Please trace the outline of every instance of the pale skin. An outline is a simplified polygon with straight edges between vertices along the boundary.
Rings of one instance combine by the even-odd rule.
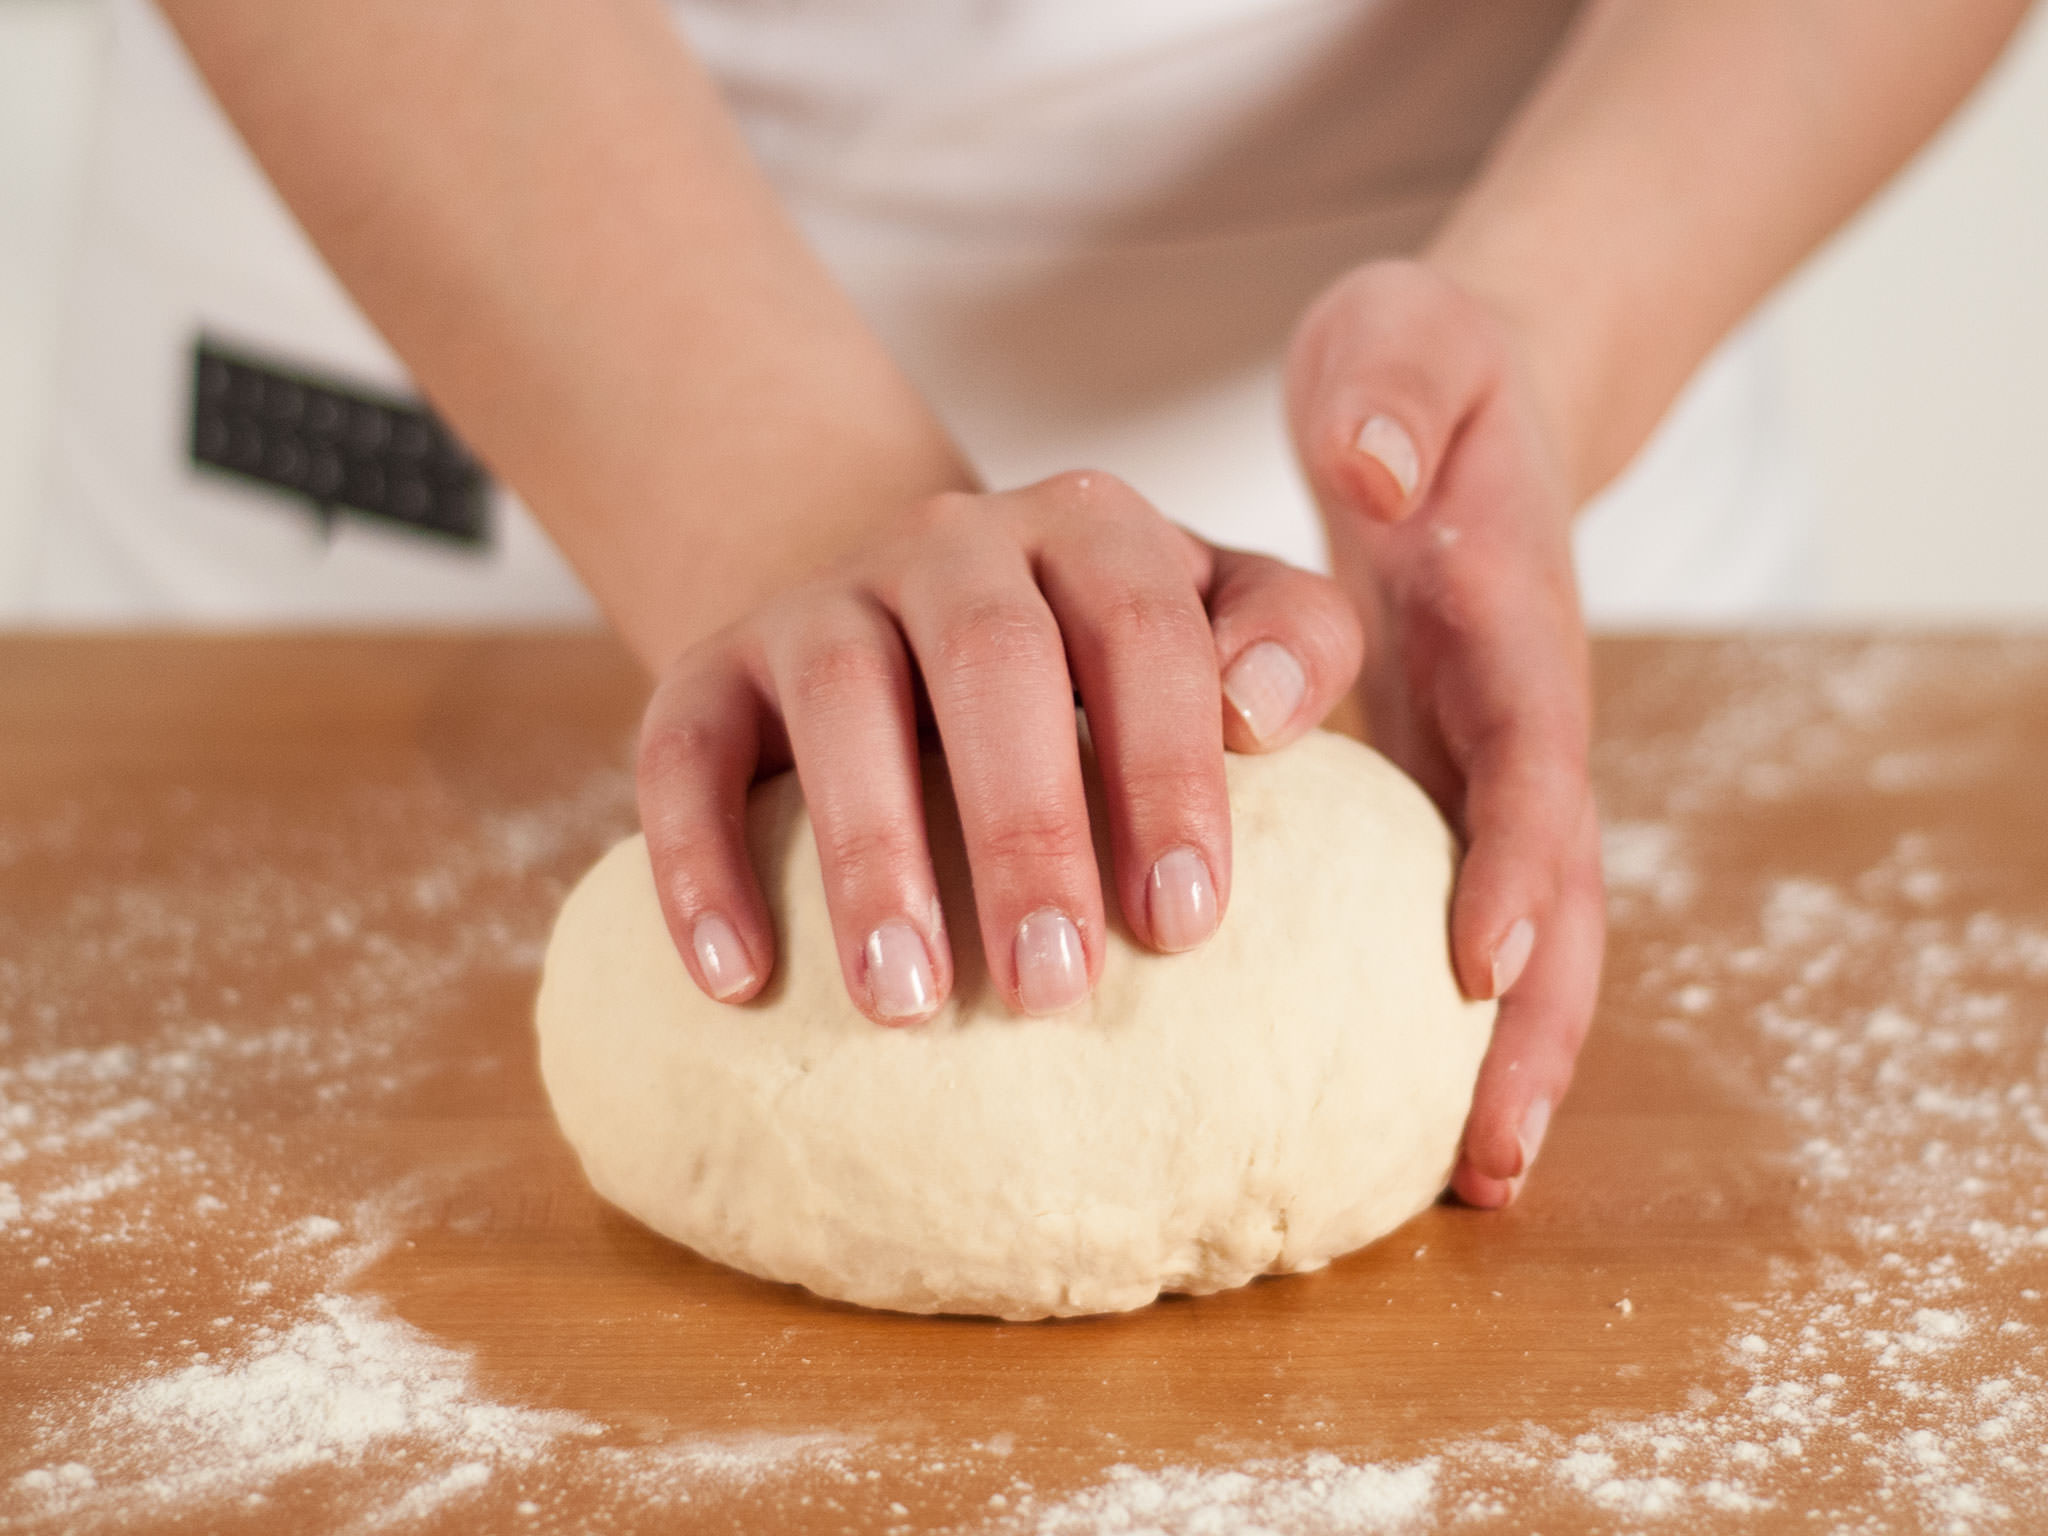
[[[1711,346],[1929,136],[1991,62],[2026,8],[2020,0],[1594,0],[1446,223],[1412,260],[1367,262],[1335,283],[1302,317],[1288,347],[1288,420],[1330,533],[1334,581],[1202,543],[1109,475],[1082,470],[1030,487],[989,491],[789,222],[657,0],[163,0],[203,73],[328,261],[469,444],[532,506],[657,683],[642,729],[640,803],[668,925],[698,985],[732,1003],[754,996],[775,966],[774,938],[736,827],[751,782],[794,765],[813,807],[846,986],[878,1022],[911,1025],[943,1005],[953,976],[915,793],[921,706],[956,781],[991,977],[1021,1012],[1071,1002],[1099,974],[1108,900],[1142,943],[1172,951],[1201,944],[1229,905],[1230,847],[1222,753],[1283,747],[1357,686],[1374,741],[1427,786],[1468,844],[1451,912],[1452,961],[1468,994],[1503,1000],[1453,1181],[1463,1199],[1498,1207],[1520,1192],[1592,1017],[1603,937],[1586,644],[1567,543],[1574,511],[1623,467]],[[1071,700],[1079,691],[1106,774],[1113,867],[1097,871],[1087,831]]]

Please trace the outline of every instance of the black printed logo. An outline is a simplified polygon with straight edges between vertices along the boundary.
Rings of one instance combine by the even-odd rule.
[[[398,525],[480,551],[489,544],[489,484],[480,466],[424,405],[250,357],[202,335],[194,345],[190,454],[193,465],[284,493],[307,504],[326,530],[343,511]]]

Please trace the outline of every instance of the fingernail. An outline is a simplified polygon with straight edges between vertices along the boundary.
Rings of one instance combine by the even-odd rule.
[[[1217,902],[1206,862],[1195,849],[1180,846],[1161,856],[1152,868],[1147,885],[1148,922],[1155,946],[1165,952],[1178,952],[1192,949],[1210,938],[1217,924]]]
[[[1080,1001],[1087,992],[1086,958],[1077,928],[1065,914],[1049,907],[1027,917],[1019,926],[1014,950],[1020,1002],[1027,1013],[1044,1014],[1060,1011]]]
[[[714,998],[723,1001],[743,992],[755,982],[756,974],[745,949],[733,927],[722,916],[712,913],[699,918],[692,931],[692,945],[702,973]]]
[[[870,934],[864,947],[865,977],[873,1012],[885,1019],[908,1019],[931,1012],[936,991],[923,939],[908,922],[892,921],[880,925]]]
[[[1356,448],[1382,465],[1394,479],[1404,499],[1412,496],[1419,481],[1420,470],[1419,453],[1411,436],[1398,422],[1384,415],[1374,415],[1362,425],[1355,442]]]
[[[1518,1196],[1540,1150],[1551,1119],[1552,1107],[1548,1098],[1537,1098],[1527,1109],[1517,1138],[1520,1162],[1516,1172],[1508,1181],[1511,1201]]]
[[[1533,924],[1528,918],[1520,918],[1511,926],[1495,951],[1491,970],[1492,996],[1498,998],[1504,995],[1520,977],[1531,955],[1535,934]]]
[[[1223,678],[1223,694],[1258,741],[1267,743],[1283,731],[1299,709],[1308,687],[1304,670],[1288,649],[1276,642],[1262,641],[1249,648],[1233,663]]]

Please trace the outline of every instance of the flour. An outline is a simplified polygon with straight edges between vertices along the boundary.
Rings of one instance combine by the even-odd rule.
[[[361,1530],[404,1527],[448,1504],[505,1484],[508,1494],[573,1492],[582,1511],[614,1500],[642,1510],[692,1502],[691,1490],[740,1490],[802,1470],[859,1482],[850,1454],[860,1439],[836,1434],[706,1437],[652,1446],[618,1445],[608,1426],[579,1415],[503,1404],[478,1388],[472,1362],[359,1297],[315,1297],[313,1316],[281,1332],[261,1328],[232,1358],[210,1359],[127,1385],[84,1407],[68,1439],[94,1458],[35,1468],[14,1480],[20,1522],[88,1529],[118,1525],[155,1510],[262,1505],[267,1491],[285,1478],[315,1470],[346,1471],[373,1493],[354,1525]],[[522,1497],[529,1516],[548,1506]]]
[[[1623,821],[1605,824],[1602,834],[1602,863],[1608,889],[1612,921],[1623,921],[1645,898],[1657,908],[1672,910],[1683,908],[1696,891],[1696,876],[1679,851],[1676,828],[1661,822]]]
[[[1177,1465],[1148,1471],[1132,1465],[1115,1465],[1101,1483],[1065,1500],[1042,1507],[1019,1524],[1036,1536],[1089,1536],[1098,1532],[1185,1532],[1189,1536],[1263,1536],[1276,1531],[1302,1536],[1413,1530],[1432,1508],[1439,1463],[1433,1458],[1401,1466],[1356,1465],[1327,1452],[1289,1460],[1250,1461],[1221,1470]]]
[[[448,1520],[500,1530],[672,1528],[740,1498],[757,1523],[1041,1536],[1463,1529],[1685,1531],[1715,1517],[1841,1533],[2026,1531],[2048,1525],[2048,912],[2013,909],[1914,796],[1966,794],[1996,726],[1954,723],[2042,654],[2017,645],[1962,682],[1909,645],[1828,643],[1794,642],[1685,651],[1637,684],[1649,698],[1725,696],[1726,706],[1599,751],[1613,924],[1635,944],[1639,973],[1610,976],[1609,1028],[1682,1057],[1689,1072],[1784,1128],[1783,1164],[1804,1245],[1727,1302],[1695,1383],[1563,1430],[1514,1418],[1374,1457],[1266,1444],[1149,1461],[1128,1443],[1081,1453],[1061,1487],[1034,1488],[1015,1468],[1046,1447],[1007,1433],[962,1440],[945,1427],[687,1435],[547,1407],[354,1286],[446,1207],[462,1170],[421,1173],[381,1128],[456,1094],[495,1104],[509,1091],[502,1061],[451,1061],[431,1047],[438,1020],[480,985],[523,986],[565,882],[632,820],[626,776],[593,771],[514,813],[475,814],[428,785],[370,786],[307,814],[189,797],[185,858],[86,886],[62,912],[0,915],[0,1522],[0,1531],[96,1533],[149,1517],[205,1528],[281,1502],[297,1480],[327,1478],[366,1532]],[[1780,810],[1864,795],[1896,829],[1841,869],[1775,862],[1747,886],[1706,875],[1705,843],[1734,805]],[[110,801],[0,819],[0,879],[39,860],[119,865],[120,804]],[[1588,1275],[1586,1301],[1629,1343],[1657,1325],[1657,1296]],[[119,1037],[89,1037],[75,999],[92,995]],[[33,1357],[39,1397],[15,1393],[10,1368]],[[224,1112],[258,1101],[277,1113],[257,1123]]]
[[[572,1416],[497,1405],[473,1391],[468,1361],[355,1297],[319,1296],[312,1316],[278,1333],[264,1328],[232,1358],[196,1363],[119,1388],[84,1409],[73,1443],[90,1449],[93,1465],[67,1477],[63,1467],[34,1469],[15,1480],[32,1513],[60,1517],[68,1524],[116,1522],[149,1510],[245,1502],[284,1477],[316,1467],[362,1468],[374,1462],[412,1482],[387,1513],[407,1519],[482,1483],[499,1467],[527,1465],[563,1436],[596,1434],[598,1427]]]
[[[347,794],[312,824],[283,824],[261,805],[189,806],[195,844],[175,872],[80,891],[71,906],[0,950],[0,1262],[12,1283],[0,1292],[0,1380],[12,1351],[88,1343],[133,1366],[32,1403],[0,1390],[0,1530],[87,1532],[122,1528],[143,1517],[206,1520],[209,1511],[262,1511],[295,1478],[346,1477],[356,1531],[408,1528],[455,1504],[542,1525],[564,1505],[597,1522],[805,1476],[862,1488],[859,1436],[734,1434],[656,1443],[581,1415],[509,1403],[478,1380],[474,1360],[345,1287],[417,1229],[465,1170],[423,1172],[354,1129],[465,1089],[495,1102],[502,1062],[464,1057],[458,1077],[430,1041],[437,1013],[482,980],[528,977],[567,878],[631,824],[631,780],[605,769],[518,813],[446,820],[431,795]],[[33,827],[0,822],[0,865],[91,852],[97,817],[66,808]],[[121,1041],[78,1042],[69,1000],[91,993],[125,1024]],[[221,1312],[215,1271],[239,1278],[232,1312]],[[191,978],[239,974],[250,983],[200,992]],[[276,1119],[251,1124],[226,1109],[268,1104]],[[113,1253],[118,1283],[90,1284]],[[393,843],[428,861],[408,867]]]
[[[1727,1350],[1751,1383],[1738,1397],[1605,1426],[1566,1445],[1510,1452],[1524,1472],[1549,1459],[1557,1478],[1593,1504],[1649,1521],[1707,1509],[1770,1508],[1791,1475],[1806,1514],[1833,1531],[1895,1530],[1906,1516],[1923,1529],[1964,1530],[2040,1509],[2048,1478],[2033,1451],[2048,1435],[2040,1308],[2011,1315],[2012,1276],[2048,1262],[2048,1119],[2039,985],[2048,975],[2048,929],[1990,909],[1942,918],[1930,910],[1958,889],[1936,836],[1906,833],[1875,863],[1844,883],[1793,874],[1763,884],[1751,933],[1690,940],[1681,900],[1627,912],[1672,934],[1635,995],[1668,1010],[1654,1033],[1686,1047],[1695,1067],[1809,1129],[1792,1154],[1810,1192],[1799,1204],[1808,1237],[1823,1255],[1816,1269],[1779,1265],[1780,1282],[1742,1305]],[[1816,679],[1795,645],[1783,670],[1769,655],[1697,731],[1605,769],[1667,815],[1620,840],[1623,891],[1684,890],[1688,821],[1734,794],[1770,799],[1825,792],[1867,759],[1865,732],[1898,734],[1899,711],[1934,713],[1954,674],[1925,664],[1910,645],[1859,646]],[[1963,731],[1876,759],[1863,781],[1882,794],[1906,793],[1934,781],[1957,793],[1983,750]],[[1739,1019],[1753,1032],[1749,1049],[1727,1049],[1698,1022],[1710,1013],[1720,1027]],[[1469,1445],[1446,1462],[1484,1453]]]
[[[1810,642],[1681,655],[1684,684],[1657,678],[1659,691],[1721,693],[1729,703],[1669,736],[1607,749],[1599,766],[1604,793],[1624,807],[1602,840],[1614,926],[1659,934],[1646,975],[1622,979],[1617,1011],[1685,1052],[1692,1070],[1804,1127],[1790,1153],[1806,1187],[1797,1209],[1818,1261],[1776,1264],[1762,1293],[1732,1299],[1721,1363],[1743,1384],[1731,1394],[1693,1388],[1684,1403],[1647,1416],[1614,1415],[1581,1435],[1517,1423],[1432,1446],[1432,1480],[1417,1509],[1432,1520],[1568,1529],[1607,1519],[1623,1530],[1684,1530],[1709,1518],[1778,1513],[1835,1533],[2033,1529],[2048,1521],[2048,1319],[2039,1286],[2013,1287],[2012,1276],[2048,1275],[2048,925],[1992,909],[1934,914],[1963,885],[1935,836],[1910,832],[1849,879],[1783,875],[1760,885],[1748,924],[1702,929],[1694,827],[1742,800],[1779,804],[1853,784],[1884,795],[1965,788],[1987,749],[1960,730],[1878,756],[1867,743],[1948,702],[1955,679],[1908,644],[1840,645],[1841,661],[1813,676]],[[1166,1501],[1133,1474],[1114,1475],[1062,1504],[1063,1531],[1207,1532],[1199,1503]],[[1232,1512],[1214,1530],[1257,1529],[1259,1518]],[[1234,1469],[1202,1468],[1182,1486],[1195,1488]],[[1997,664],[1979,683],[2000,686]]]
[[[562,882],[545,861],[574,862],[630,822],[630,783],[607,769],[518,814],[461,818],[443,801],[368,788],[342,796],[305,822],[284,823],[262,802],[212,806],[172,793],[191,816],[192,844],[173,870],[80,885],[65,910],[0,921],[0,1263],[21,1280],[0,1293],[0,1353],[77,1343],[135,1363],[130,1371],[34,1404],[0,1397],[0,1528],[88,1530],[124,1523],[136,1513],[260,1503],[276,1482],[316,1469],[348,1469],[381,1490],[369,1522],[407,1522],[596,1429],[573,1417],[501,1404],[475,1387],[468,1360],[339,1288],[395,1245],[459,1168],[426,1178],[397,1156],[364,1156],[346,1144],[359,1107],[391,1114],[419,1093],[447,1094],[446,1067],[420,1046],[438,1011],[481,978],[529,970]],[[86,859],[120,836],[119,808],[62,807],[35,825],[0,824],[0,868],[39,858]],[[74,998],[123,1023],[119,1041],[81,1040]],[[235,1310],[197,1309],[217,1267],[241,1278]],[[414,823],[399,840],[433,863],[416,868],[356,850],[390,846],[392,823]],[[278,1118],[253,1123],[224,1108],[264,1103]],[[197,988],[201,976],[247,976],[240,986]],[[498,1068],[489,1060],[465,1064],[480,1079]]]

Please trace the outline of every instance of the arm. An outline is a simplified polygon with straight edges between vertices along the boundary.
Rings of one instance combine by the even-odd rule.
[[[988,972],[1014,1007],[1035,1013],[1072,1005],[1101,973],[1110,882],[1132,931],[1160,951],[1205,941],[1229,899],[1230,847],[1223,749],[1271,750],[1314,726],[1356,675],[1358,627],[1340,592],[1318,576],[1200,544],[1107,474],[1076,474],[984,496],[931,412],[783,217],[711,85],[651,0],[164,0],[202,71],[329,263],[466,439],[532,506],[644,663],[661,677],[640,732],[640,807],[661,902],[680,955],[712,997],[743,1002],[770,980],[776,937],[742,838],[749,785],[792,764],[802,773],[848,993],[879,1022],[914,1022],[946,1002],[953,968],[920,808],[920,711],[935,721],[961,812]],[[1073,711],[1084,701],[1108,802],[1113,867],[1097,870]]]
[[[526,499],[637,655],[652,671],[800,575],[891,529],[918,499],[972,486],[971,475],[936,419],[784,217],[714,91],[655,1],[368,0],[283,5],[270,0],[165,0],[165,10],[252,149],[338,275],[470,445]]]
[[[1628,463],[1697,365],[1738,320],[1877,189],[1935,131],[1994,60],[2027,9],[2026,0],[1723,0],[1707,5],[1601,0],[1581,18],[1564,52],[1501,141],[1480,178],[1434,241],[1426,260],[1506,316],[1522,335],[1576,495],[1590,496]]]
[[[1597,996],[1604,919],[1597,826],[1586,770],[1591,706],[1587,650],[1571,565],[1571,516],[1636,453],[1683,383],[1720,337],[1929,135],[1994,57],[2025,9],[2020,0],[1718,0],[1712,4],[1596,0],[1420,261],[1372,263],[1340,279],[1303,318],[1288,360],[1291,426],[1329,527],[1335,566],[1369,632],[1361,697],[1374,739],[1431,790],[1467,840],[1450,926],[1454,960],[1468,993],[1505,996],[1454,1181],[1467,1200],[1494,1206],[1514,1199],[1570,1076]]]

